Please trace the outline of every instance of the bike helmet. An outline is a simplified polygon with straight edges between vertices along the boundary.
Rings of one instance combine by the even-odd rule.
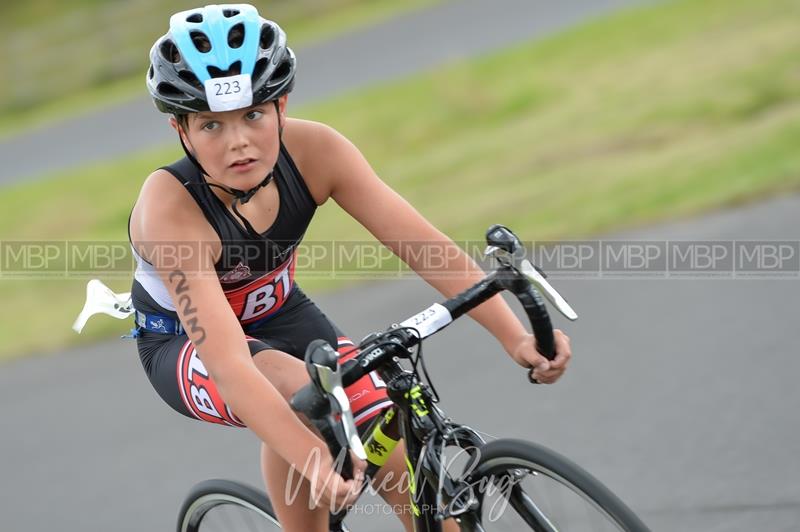
[[[286,34],[276,23],[262,18],[253,6],[246,4],[227,4],[223,5],[211,5],[174,14],[170,19],[170,31],[157,40],[150,51],[150,65],[147,75],[147,86],[157,108],[163,113],[184,114],[193,112],[233,110],[276,99],[292,90],[296,66],[295,54],[286,45]]]

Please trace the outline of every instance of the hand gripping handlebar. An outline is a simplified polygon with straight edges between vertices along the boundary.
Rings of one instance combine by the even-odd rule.
[[[555,356],[555,342],[550,318],[541,293],[567,318],[574,321],[578,316],[567,302],[548,282],[545,274],[526,257],[526,250],[514,233],[502,225],[493,225],[487,232],[486,256],[493,256],[501,265],[475,285],[441,304],[436,304],[377,335],[371,335],[368,342],[363,342],[359,356],[340,367],[336,351],[323,340],[317,340],[308,345],[305,356],[306,367],[312,382],[297,392],[289,402],[293,409],[306,415],[323,434],[334,458],[338,457],[342,449],[350,449],[362,460],[366,455],[358,435],[344,388],[426,338],[443,329],[453,321],[503,290],[512,292],[520,302],[531,324],[539,352],[551,361]],[[352,468],[349,453],[345,453],[343,475],[350,479]],[[534,383],[531,369],[527,376]],[[376,338],[382,339],[381,345],[376,345]]]

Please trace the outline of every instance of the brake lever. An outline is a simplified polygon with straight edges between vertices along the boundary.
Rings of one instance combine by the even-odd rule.
[[[341,384],[341,377],[337,372],[339,384],[334,385],[333,389],[329,392],[337,404],[337,412],[341,417],[341,427],[344,431],[344,436],[348,446],[354,453],[356,457],[362,460],[367,460],[367,455],[357,431],[349,401],[345,392]]]
[[[579,317],[568,303],[546,279],[546,274],[538,267],[525,257],[525,250],[518,238],[508,229],[500,225],[491,227],[489,231],[490,245],[484,250],[485,257],[493,256],[501,265],[512,268],[519,273],[523,274],[556,309],[569,320],[574,321]]]
[[[338,425],[343,430],[345,443],[360,460],[366,460],[367,456],[357,432],[349,401],[343,387],[341,368],[338,364],[338,355],[327,342],[317,340],[314,345],[309,347],[314,350],[306,361],[310,375],[317,385],[327,396],[331,402],[331,415],[334,421],[338,415],[339,421]],[[334,429],[335,433],[339,432]]]
[[[523,259],[519,264],[518,271],[525,275],[545,297],[563,315],[569,320],[574,321],[578,319],[578,316],[569,304],[547,280],[541,271],[527,259]]]

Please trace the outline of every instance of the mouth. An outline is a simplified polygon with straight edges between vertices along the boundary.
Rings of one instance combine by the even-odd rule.
[[[240,171],[249,170],[256,163],[257,159],[249,158],[243,158],[233,162],[233,163],[229,165],[229,168]]]

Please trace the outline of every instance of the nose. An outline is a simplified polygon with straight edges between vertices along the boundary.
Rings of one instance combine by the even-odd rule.
[[[241,124],[232,124],[229,130],[230,131],[229,144],[232,151],[240,150],[249,146],[249,140],[246,127]]]

